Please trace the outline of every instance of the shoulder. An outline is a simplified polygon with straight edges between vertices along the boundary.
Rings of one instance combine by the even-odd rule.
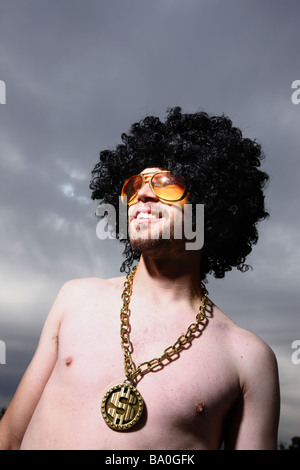
[[[273,351],[267,343],[255,333],[239,326],[227,317],[223,312],[219,311],[217,324],[218,336],[223,338],[223,347],[227,352],[238,373],[242,388],[247,387],[248,382],[262,380],[273,377],[276,381],[277,373],[277,362],[276,357]]]
[[[100,292],[104,294],[106,293],[110,293],[115,290],[121,290],[125,280],[125,277],[118,277],[106,279],[100,278],[93,277],[89,278],[82,278],[74,279],[70,280],[63,284],[58,294],[62,297],[73,295],[77,297],[95,292],[99,293]]]
[[[235,325],[232,329],[229,334],[231,354],[239,376],[240,386],[244,393],[256,386],[258,390],[263,383],[268,383],[270,387],[274,387],[278,382],[278,369],[276,357],[270,346],[261,338],[256,334],[248,330]]]
[[[50,312],[52,317],[56,317],[59,322],[68,314],[79,310],[86,306],[91,307],[95,305],[107,304],[113,301],[114,298],[120,298],[124,282],[124,277],[118,277],[116,278],[107,279],[97,278],[86,278],[72,279],[64,283],[59,290]]]
[[[243,360],[246,364],[246,366],[255,366],[256,370],[264,368],[272,368],[276,367],[276,359],[275,355],[273,351],[270,347],[264,340],[254,333],[250,331],[246,330],[242,328],[238,328],[238,332],[237,336],[235,352],[239,355],[240,354],[239,358]]]

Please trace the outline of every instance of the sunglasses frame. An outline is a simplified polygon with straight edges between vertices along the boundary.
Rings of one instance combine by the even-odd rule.
[[[131,205],[133,200],[134,201],[138,193],[148,181],[149,186],[151,190],[155,195],[160,200],[168,202],[177,202],[183,200],[187,193],[185,186],[184,191],[182,196],[180,198],[169,200],[171,199],[166,199],[161,197],[157,195],[154,188],[152,184],[152,180],[155,175],[162,173],[168,173],[172,175],[172,173],[168,170],[158,170],[158,171],[146,173],[142,173],[135,175],[132,176],[125,181],[122,187],[121,195],[122,199],[123,204],[124,203],[123,198],[127,196],[123,194],[123,189],[126,184],[132,179],[138,176],[142,178],[142,184],[134,196],[131,200],[132,201],[127,201],[127,205]]]

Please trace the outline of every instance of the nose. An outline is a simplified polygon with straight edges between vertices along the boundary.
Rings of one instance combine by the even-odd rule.
[[[151,189],[148,181],[147,181],[142,188],[138,191],[137,196],[137,200],[143,202],[150,199],[150,200],[159,201],[159,199]]]

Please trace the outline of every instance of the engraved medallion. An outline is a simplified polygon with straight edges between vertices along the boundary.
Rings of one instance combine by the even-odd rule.
[[[128,430],[138,422],[142,414],[143,408],[143,398],[137,389],[130,383],[124,383],[116,385],[109,389],[102,400],[101,409],[102,415],[107,425],[111,427],[112,429],[120,431]]]

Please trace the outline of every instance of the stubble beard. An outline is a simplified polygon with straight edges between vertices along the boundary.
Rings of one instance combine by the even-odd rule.
[[[185,250],[184,246],[185,246],[184,240],[175,238],[174,233],[174,220],[169,217],[169,219],[164,221],[165,225],[166,223],[170,226],[164,231],[160,226],[160,228],[146,224],[141,224],[133,228],[129,225],[129,237],[132,248],[139,251],[142,254],[155,258],[166,258],[173,257]]]

